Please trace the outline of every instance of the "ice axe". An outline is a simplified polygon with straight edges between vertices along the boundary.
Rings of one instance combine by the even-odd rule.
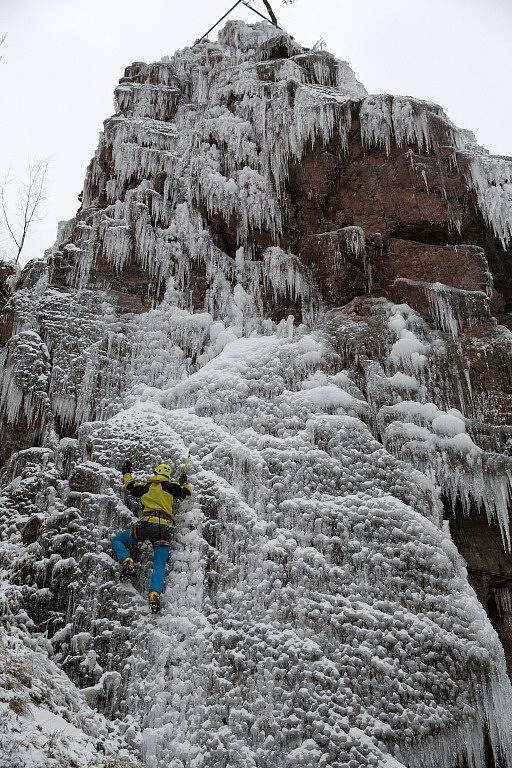
[[[135,446],[137,447],[134,447],[130,454],[130,461],[134,463],[138,462],[142,454],[142,452],[140,446]]]

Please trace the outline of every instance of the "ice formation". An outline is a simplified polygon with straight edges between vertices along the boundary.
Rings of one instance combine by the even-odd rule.
[[[428,302],[429,309],[436,327],[456,338],[463,324],[478,325],[481,319],[489,316],[489,295],[480,291],[472,291],[459,289],[448,285],[437,282],[424,283],[417,281],[412,281],[401,278],[396,282],[407,284],[418,288],[424,292]]]
[[[373,294],[372,254],[382,258],[381,233],[347,216],[306,237],[327,243],[329,280],[337,281],[347,265],[362,271],[364,302],[337,312],[322,294],[322,276],[291,234],[293,167],[318,146],[348,161],[356,121],[362,155],[412,146],[438,164],[443,198],[452,195],[443,158],[464,162],[482,214],[504,247],[511,237],[507,160],[490,160],[451,124],[438,106],[405,98],[367,95],[348,66],[325,52],[307,50],[268,26],[230,22],[215,43],[203,42],[152,65],[132,64],[116,91],[117,114],[107,121],[86,177],[82,207],[73,221],[63,226],[45,262],[27,266],[6,306],[13,330],[1,352],[0,409],[10,450],[0,480],[0,575],[9,635],[30,649],[30,664],[43,657],[53,683],[36,704],[61,719],[67,706],[75,747],[66,756],[82,768],[102,765],[97,743],[122,764],[184,768],[263,768],[454,767],[484,768],[486,738],[499,765],[510,766],[512,698],[503,649],[471,587],[461,558],[442,523],[443,513],[480,509],[498,523],[507,547],[512,461],[498,441],[478,445],[485,407],[472,397],[470,377],[454,375],[450,365],[465,364],[463,330],[493,326],[487,292],[399,277],[392,287],[423,299],[429,322],[410,305]],[[121,583],[108,544],[114,530],[129,525],[136,510],[122,492],[118,465],[138,446],[141,477],[163,458],[177,465],[190,450],[194,498],[178,510],[163,614],[153,620],[142,597],[149,567],[142,556],[133,586]],[[66,726],[52,764],[36,761],[49,750],[43,724],[36,746],[25,746],[11,721],[0,735],[18,762],[32,749],[33,765],[64,766]],[[510,593],[504,587],[499,606],[509,612]],[[491,196],[499,166],[503,165],[498,196]],[[511,352],[510,333],[495,337]]]
[[[487,222],[505,249],[512,239],[512,163],[510,158],[493,157],[480,153],[475,153],[468,150],[469,167],[468,180],[476,191],[480,208]]]

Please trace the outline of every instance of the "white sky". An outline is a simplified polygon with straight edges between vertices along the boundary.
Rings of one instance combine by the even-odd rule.
[[[41,256],[55,238],[57,221],[73,216],[78,206],[77,196],[82,187],[86,166],[96,147],[103,120],[113,112],[113,90],[126,65],[134,61],[154,61],[194,42],[235,0],[0,0],[0,35],[7,34],[0,66],[0,180],[10,167],[12,178],[23,178],[28,161],[52,158],[44,219],[35,226],[26,247],[25,259]],[[440,103],[456,124],[474,131],[480,143],[496,154],[512,154],[512,104],[510,76],[512,71],[512,0],[297,0],[294,5],[282,7],[280,0],[272,2],[281,24],[302,43],[310,46],[323,37],[330,52],[349,62],[369,92],[412,95]],[[230,18],[257,19],[243,5]],[[11,250],[5,233],[0,232],[0,255]],[[263,9],[262,0],[252,0],[255,7]]]

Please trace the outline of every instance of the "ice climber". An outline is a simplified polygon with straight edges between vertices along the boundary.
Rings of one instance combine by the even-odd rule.
[[[184,471],[176,482],[171,480],[173,471],[170,465],[162,463],[156,467],[153,475],[145,482],[136,482],[131,475],[132,463],[126,460],[122,467],[123,483],[132,496],[139,499],[143,508],[140,520],[129,528],[119,533],[111,540],[117,559],[122,565],[124,575],[131,575],[134,563],[129,548],[139,542],[148,541],[152,542],[154,553],[153,569],[148,598],[151,609],[156,613],[160,608],[160,594],[163,588],[166,566],[170,550],[171,534],[173,523],[173,507],[175,499],[183,499],[191,495],[192,488]]]

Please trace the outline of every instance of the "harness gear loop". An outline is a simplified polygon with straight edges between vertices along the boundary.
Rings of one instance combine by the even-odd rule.
[[[150,516],[145,515],[141,518],[141,522],[145,522],[163,525],[167,527],[173,527],[173,523],[171,519],[167,518],[164,516],[161,517],[152,515]]]

